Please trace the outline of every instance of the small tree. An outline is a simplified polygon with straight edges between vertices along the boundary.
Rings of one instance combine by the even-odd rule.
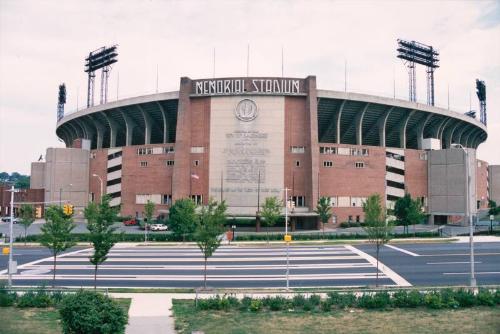
[[[70,248],[76,244],[71,237],[71,232],[75,227],[72,221],[71,217],[65,215],[60,207],[56,206],[50,206],[47,210],[45,215],[46,219],[46,223],[41,228],[41,236],[40,243],[51,250],[53,257],[53,287],[55,286],[56,264],[56,259],[57,255]]]
[[[152,201],[148,200],[144,207],[145,213],[145,220],[144,224],[145,232],[145,243],[147,240],[147,236],[148,224],[151,224],[155,208],[155,204]]]
[[[262,207],[260,213],[263,219],[263,224],[268,228],[275,225],[279,219],[281,215],[281,211],[282,205],[280,200],[276,197],[267,197]],[[269,242],[269,233],[267,228],[266,233],[267,242]]]
[[[425,217],[425,214],[422,210],[422,202],[418,199],[412,199],[410,194],[406,193],[403,197],[396,200],[393,212],[396,218],[404,227],[404,233],[407,234],[409,225],[414,225],[422,223]]]
[[[98,266],[107,260],[107,255],[116,242],[114,234],[116,228],[112,226],[118,219],[118,209],[109,206],[110,197],[107,195],[102,197],[100,205],[93,202],[88,204],[84,211],[84,215],[88,222],[86,227],[89,231],[89,237],[94,249],[94,253],[89,257],[89,261],[94,265],[94,289],[96,289]]]
[[[222,238],[221,236],[224,231],[224,225],[226,218],[225,214],[227,207],[224,201],[218,203],[210,199],[207,206],[202,207],[194,235],[194,238],[204,257],[204,288],[207,288],[206,280],[207,274],[207,263],[209,256],[210,258],[220,245]]]
[[[169,228],[176,239],[182,238],[184,243],[187,234],[191,236],[195,231],[196,227],[196,217],[195,210],[196,206],[194,202],[188,198],[184,198],[176,201],[171,207],[169,211]]]
[[[363,204],[363,210],[365,214],[365,221],[363,228],[367,235],[369,240],[376,245],[376,259],[377,263],[376,284],[378,287],[379,271],[379,254],[380,246],[386,243],[390,240],[392,229],[392,225],[386,221],[386,216],[385,209],[382,207],[380,195],[375,194],[368,197],[368,199]]]
[[[489,200],[488,203],[489,210],[488,213],[490,215],[494,215],[494,216],[499,214],[500,212],[500,207],[498,207],[496,202],[492,200]]]
[[[331,216],[332,216],[331,209],[331,199],[328,197],[321,197],[318,201],[317,206],[315,211],[319,216],[319,218],[322,223],[323,236],[324,236],[325,230],[325,226],[328,222]]]
[[[25,243],[26,245],[27,230],[29,227],[34,221],[35,220],[33,207],[30,205],[26,204],[22,204],[20,210],[20,215],[21,221],[19,222],[23,225],[24,229],[24,235]]]

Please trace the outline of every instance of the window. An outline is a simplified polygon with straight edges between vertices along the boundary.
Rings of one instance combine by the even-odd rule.
[[[166,162],[166,166],[173,166],[174,164],[174,160],[167,160]]]
[[[423,152],[425,153],[420,153],[419,156],[420,160],[427,160],[427,153]]]
[[[204,153],[204,147],[200,146],[202,147],[198,146],[195,146],[191,147],[191,153]]]
[[[295,167],[300,167],[300,162],[301,161],[297,160],[295,162]]]
[[[164,147],[164,153],[168,154],[170,153],[174,153],[175,151],[174,146],[166,146],[168,147]]]
[[[337,197],[336,196],[334,197],[330,197],[330,203],[332,207],[337,207],[338,205]]]
[[[355,168],[365,168],[365,166],[364,162],[355,162]]]
[[[172,203],[172,195],[170,194],[164,194],[162,200],[162,204],[169,205],[173,204]]]
[[[305,205],[305,197],[303,196],[292,196],[292,200],[295,205],[295,207],[304,207]]]
[[[332,221],[333,225],[336,225],[337,223],[337,216],[335,215],[332,216]]]
[[[395,188],[402,189],[404,190],[405,188],[405,184],[403,183],[387,180],[386,183],[387,186]]]
[[[107,156],[108,160],[113,160],[111,159],[117,158],[122,156],[122,151],[117,151],[117,152],[110,154]]]
[[[305,147],[303,146],[291,146],[290,151],[291,149],[291,153],[294,153],[301,154],[305,153]]]
[[[194,160],[193,162],[193,166],[197,167],[198,166],[200,165],[200,161],[198,160]]]
[[[368,156],[368,149],[352,148],[350,150],[350,154],[353,156]]]
[[[333,167],[333,162],[331,161],[323,161],[323,167]]]
[[[191,195],[191,198],[196,205],[202,205],[203,201],[202,200],[202,195]]]
[[[348,221],[351,222],[352,220],[352,215],[349,215],[348,217]]]
[[[320,147],[320,154],[337,154],[337,148],[335,147]]]
[[[350,197],[346,196],[339,196],[338,199],[338,207],[350,207]]]
[[[90,155],[90,159],[95,159],[96,157],[96,152],[91,152]]]
[[[351,197],[351,206],[354,207],[362,207],[364,202],[365,202],[367,198],[365,197]]]
[[[386,151],[386,157],[390,158],[404,162],[405,160],[405,159],[404,155],[401,155],[399,154]]]
[[[150,201],[156,204],[162,204],[162,195],[158,194],[137,194],[136,197],[136,204],[145,204],[149,201]]]
[[[360,216],[358,215],[356,215],[356,223],[360,223]]]
[[[90,194],[90,199],[89,197],[90,201],[90,202],[94,202],[95,198],[95,195],[92,191]]]
[[[148,162],[146,161],[140,161],[140,167],[147,167],[148,166]]]
[[[386,167],[386,171],[389,172],[401,175],[405,176],[403,175],[405,175],[405,171],[401,169],[393,167],[387,166]]]
[[[148,148],[142,147],[137,149],[137,153],[138,155],[142,155],[153,154],[153,148]]]
[[[350,155],[350,149],[345,147],[339,147],[337,151],[339,155]]]

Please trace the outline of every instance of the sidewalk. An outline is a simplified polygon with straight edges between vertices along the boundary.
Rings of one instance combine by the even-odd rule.
[[[109,295],[114,298],[132,298],[129,310],[129,322],[126,328],[126,334],[175,334],[174,323],[171,310],[172,304],[172,299],[176,295],[165,293],[110,293]]]

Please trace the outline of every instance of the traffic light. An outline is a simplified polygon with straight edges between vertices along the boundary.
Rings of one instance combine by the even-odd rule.
[[[69,215],[69,206],[68,204],[64,204],[63,207],[63,212],[65,215]]]
[[[39,219],[42,218],[42,209],[39,205],[38,207],[37,205],[35,213],[35,218]]]

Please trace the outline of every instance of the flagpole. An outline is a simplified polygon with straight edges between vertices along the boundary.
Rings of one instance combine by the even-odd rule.
[[[222,204],[223,198],[223,172],[221,169],[221,194],[220,201]]]

